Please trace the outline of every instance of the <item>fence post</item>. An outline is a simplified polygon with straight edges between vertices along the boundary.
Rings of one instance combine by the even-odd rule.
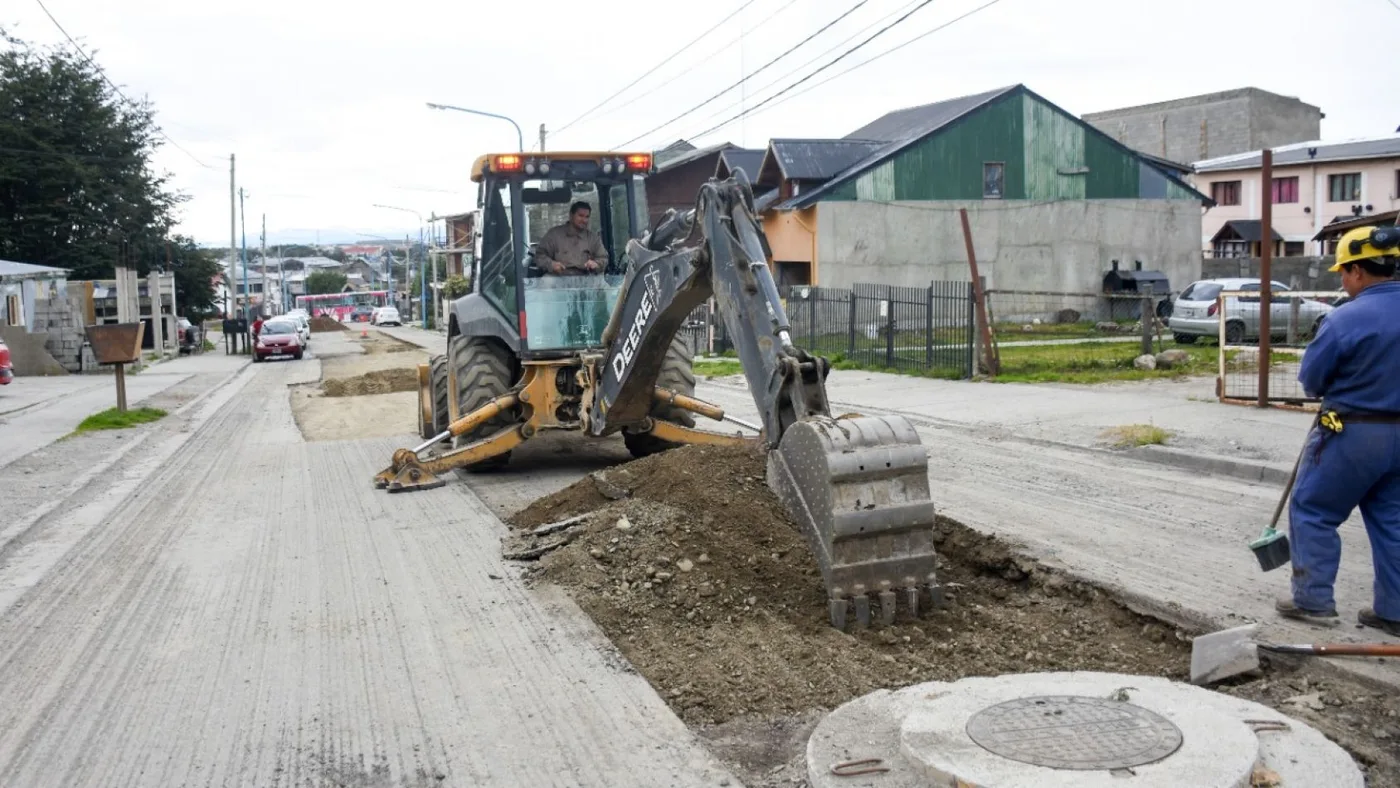
[[[1153,351],[1152,346],[1152,328],[1155,321],[1155,314],[1153,310],[1151,295],[1143,295],[1140,300],[1141,349],[1143,355],[1151,355]]]
[[[857,301],[857,297],[854,287],[849,294],[848,347],[847,359],[855,359],[856,341]]]
[[[966,289],[967,316],[966,346],[967,350],[966,359],[966,369],[968,379],[974,378],[976,371],[975,361],[976,357],[976,321],[975,317],[976,311],[976,300],[975,293],[969,283]]]
[[[892,290],[887,290],[886,295],[888,296],[885,302],[887,306],[886,341],[886,368],[894,368],[896,321],[895,317],[896,311],[896,302]]]
[[[1294,297],[1290,297],[1290,309],[1287,327],[1287,336],[1286,341],[1289,346],[1296,344],[1298,336],[1298,326],[1300,315],[1301,299]]]
[[[817,342],[817,306],[819,298],[819,291],[814,287],[809,287],[807,291],[809,302],[809,335],[804,345],[810,350]]]
[[[926,352],[925,369],[933,369],[933,347],[935,287],[932,281],[926,290],[925,331],[925,340]]]

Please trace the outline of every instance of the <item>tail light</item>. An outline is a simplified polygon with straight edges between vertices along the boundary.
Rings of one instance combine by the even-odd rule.
[[[1207,311],[1207,316],[1215,316],[1218,311],[1218,302],[1210,305]]]

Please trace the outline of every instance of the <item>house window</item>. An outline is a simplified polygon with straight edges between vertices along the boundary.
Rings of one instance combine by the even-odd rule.
[[[1329,175],[1329,202],[1354,202],[1360,200],[1361,188],[1361,173],[1346,173]]]
[[[996,162],[984,163],[984,183],[983,196],[987,199],[1000,199],[1004,197],[1004,163]]]
[[[20,296],[16,295],[7,295],[6,300],[7,323],[10,327],[23,325],[22,302]]]
[[[1211,198],[1220,206],[1233,206],[1240,205],[1241,189],[1241,181],[1227,181],[1211,182]]]
[[[1242,258],[1251,256],[1251,244],[1242,240],[1220,240],[1214,242],[1213,249],[1213,256],[1216,258]]]
[[[1273,204],[1298,203],[1299,178],[1295,176],[1290,177],[1276,178],[1272,179],[1272,200]]]
[[[1284,245],[1284,257],[1299,257],[1304,255],[1304,242],[1298,241],[1286,241]]]

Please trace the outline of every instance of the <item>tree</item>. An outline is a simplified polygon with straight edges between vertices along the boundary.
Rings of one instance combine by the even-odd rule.
[[[342,264],[346,262],[348,258],[345,252],[337,246],[329,252],[326,256]]]
[[[192,238],[176,235],[167,246],[168,256],[163,268],[174,275],[177,306],[180,312],[191,319],[204,317],[220,311],[221,306],[215,303],[216,296],[213,279],[222,272],[221,258],[210,250],[198,247]]]
[[[118,263],[136,269],[140,275],[164,264],[174,207],[185,199],[168,188],[169,174],[155,171],[151,158],[158,145],[160,133],[150,103],[132,101],[119,94],[87,58],[70,48],[36,48],[0,29],[0,175],[0,258],[68,268],[73,279],[108,278]]]
[[[340,293],[348,283],[346,275],[338,271],[328,270],[323,269],[312,272],[305,278],[305,286],[308,294]]]

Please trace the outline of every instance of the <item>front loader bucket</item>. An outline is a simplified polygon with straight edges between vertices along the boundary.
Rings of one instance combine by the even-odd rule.
[[[926,453],[913,426],[899,416],[834,418],[824,417],[804,419],[788,428],[777,449],[768,453],[767,482],[806,533],[816,556],[829,594],[831,625],[844,630],[848,604],[853,604],[859,626],[869,626],[871,611],[870,594],[878,594],[880,618],[886,625],[894,620],[897,598],[902,597],[915,617],[925,590],[935,606],[943,599],[936,582],[934,536],[935,514],[929,488]]]

